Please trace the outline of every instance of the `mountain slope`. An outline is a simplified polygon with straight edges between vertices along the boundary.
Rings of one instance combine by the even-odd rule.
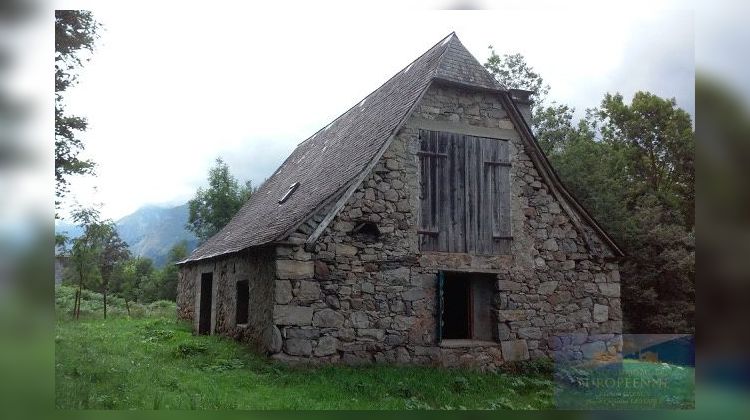
[[[190,232],[185,229],[188,218],[188,205],[184,204],[176,207],[168,208],[153,206],[145,206],[115,222],[120,236],[128,245],[133,255],[146,257],[152,259],[157,267],[161,267],[165,263],[170,249],[177,243],[183,240],[187,241],[189,253],[197,246],[197,238]],[[58,222],[55,226],[55,233],[67,232],[68,237],[74,238],[81,234],[80,227],[64,222]]]

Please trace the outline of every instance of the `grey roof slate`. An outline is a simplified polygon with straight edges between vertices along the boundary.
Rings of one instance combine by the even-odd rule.
[[[412,107],[434,78],[485,89],[504,90],[466,49],[455,35],[451,33],[353,107],[299,145],[269,179],[264,182],[258,190],[223,229],[200,246],[183,262],[205,259],[280,240],[284,234],[306,220],[320,205],[337,196],[361,173],[407,116]],[[283,204],[278,203],[291,185],[298,182],[299,186]]]

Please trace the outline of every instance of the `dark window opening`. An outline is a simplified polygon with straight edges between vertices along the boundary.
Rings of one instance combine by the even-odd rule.
[[[236,283],[236,324],[247,324],[248,320],[249,298],[249,280],[243,280]]]
[[[198,334],[210,334],[212,305],[212,288],[213,278],[212,273],[203,273],[201,276],[200,303],[199,312],[199,321]]]
[[[441,300],[439,308],[440,314],[440,339],[467,339],[489,341],[493,339],[492,328],[493,321],[492,312],[492,300],[494,292],[494,285],[495,275],[482,273],[466,273],[444,272],[440,286],[440,291]]]
[[[381,232],[376,223],[372,222],[362,222],[355,226],[355,227],[352,231],[353,235],[359,236],[366,240],[375,240],[380,236]]]

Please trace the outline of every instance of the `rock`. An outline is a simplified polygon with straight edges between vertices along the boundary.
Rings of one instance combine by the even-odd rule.
[[[596,304],[595,303],[593,311],[593,321],[598,322],[603,322],[609,320],[609,306]]]
[[[319,280],[328,280],[330,275],[330,270],[327,264],[322,261],[314,261],[314,270],[315,278]]]
[[[609,297],[620,297],[620,283],[598,283],[599,289],[602,295]]]
[[[392,202],[396,202],[399,200],[399,196],[397,191],[393,189],[388,189],[384,194],[385,201],[386,200]]]
[[[320,297],[320,284],[316,281],[301,281],[296,293],[297,298],[303,301],[307,301],[318,300]]]
[[[395,283],[409,283],[410,272],[409,268],[405,267],[400,268],[388,270],[384,270],[382,273],[384,280],[389,281]]]
[[[392,328],[395,330],[403,331],[407,330],[412,327],[417,320],[413,317],[398,315],[393,318]]]
[[[351,314],[351,318],[352,324],[354,328],[368,328],[370,325],[369,316],[364,312],[360,311],[356,311]]]
[[[499,322],[512,321],[516,321],[525,320],[527,317],[525,310],[497,310],[497,319]]]
[[[556,240],[552,238],[550,238],[544,241],[543,247],[545,250],[552,251],[557,251],[558,249],[558,245]]]
[[[602,341],[594,341],[596,342],[586,343],[581,345],[580,348],[583,355],[585,359],[590,360],[594,359],[598,356],[606,353],[606,344]]]
[[[524,287],[521,283],[513,281],[503,280],[498,280],[497,283],[497,289],[501,291],[519,291]]]
[[[502,341],[501,343],[502,355],[505,361],[516,361],[525,360],[529,359],[529,355],[527,343],[525,340],[510,340],[508,341]]]
[[[539,294],[548,295],[554,292],[558,286],[558,282],[556,281],[548,281],[540,284],[538,291]]]
[[[336,353],[338,344],[338,340],[334,337],[328,336],[324,336],[318,340],[317,346],[315,347],[314,356],[327,356]]]
[[[375,290],[373,284],[369,282],[364,282],[363,284],[362,282],[361,288],[363,293],[373,294]]]
[[[497,332],[496,336],[498,340],[509,340],[511,331],[508,325],[504,323],[500,323],[495,325],[497,325]]]
[[[312,261],[281,260],[276,260],[276,276],[280,279],[299,279],[312,278],[314,275],[314,265]]]
[[[290,355],[301,356],[309,356],[312,351],[312,346],[311,341],[307,339],[297,338],[290,338],[285,341],[284,345],[284,349],[286,353]]]
[[[359,250],[355,247],[347,244],[336,244],[335,252],[337,256],[346,256],[351,257],[356,255],[358,251]]]
[[[266,329],[266,349],[268,353],[273,354],[278,353],[282,350],[283,341],[280,330],[274,325]]]
[[[538,327],[524,327],[518,329],[517,333],[518,333],[519,338],[530,339],[537,339],[537,340],[542,338],[542,330]]]
[[[344,316],[337,311],[330,309],[324,309],[315,312],[312,318],[312,325],[317,327],[332,328],[338,328],[343,326],[344,320]]]
[[[362,337],[372,338],[378,341],[382,341],[385,337],[385,330],[379,329],[370,329],[364,328],[366,329],[358,329],[357,334]]]
[[[421,299],[425,298],[425,290],[420,288],[412,288],[414,289],[409,289],[403,292],[402,295],[402,299],[405,301],[412,301]]]
[[[278,304],[286,304],[290,302],[293,298],[292,293],[292,287],[290,281],[286,280],[276,280],[275,283],[275,287],[274,291],[275,301]]]
[[[313,308],[309,307],[292,305],[274,305],[274,312],[273,316],[274,324],[279,325],[310,325],[312,320]]]

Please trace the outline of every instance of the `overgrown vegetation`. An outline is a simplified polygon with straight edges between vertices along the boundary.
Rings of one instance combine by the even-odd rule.
[[[605,94],[599,106],[586,110],[586,116],[576,121],[574,107],[547,101],[550,88],[520,54],[498,56],[490,46],[491,56],[484,65],[505,87],[535,90],[531,125],[541,146],[566,186],[624,250],[627,256],[621,265],[622,301],[626,331],[637,333],[695,333],[695,208],[694,131],[690,115],[678,107],[674,99],[663,98],[648,92],[636,92],[629,105],[620,94]]]
[[[101,295],[85,290],[81,301],[81,319],[77,323],[70,320],[75,289],[61,285],[56,290],[57,321],[55,343],[56,408],[141,409],[537,409],[552,408],[553,389],[550,375],[538,373],[533,369],[525,371],[522,364],[516,367],[524,373],[487,373],[426,367],[371,366],[367,367],[328,366],[322,367],[291,367],[279,364],[254,353],[231,339],[213,336],[193,336],[189,325],[174,320],[175,307],[173,302],[157,302],[149,305],[133,304],[128,318],[123,299],[111,299],[110,317],[104,322],[99,316]]]

